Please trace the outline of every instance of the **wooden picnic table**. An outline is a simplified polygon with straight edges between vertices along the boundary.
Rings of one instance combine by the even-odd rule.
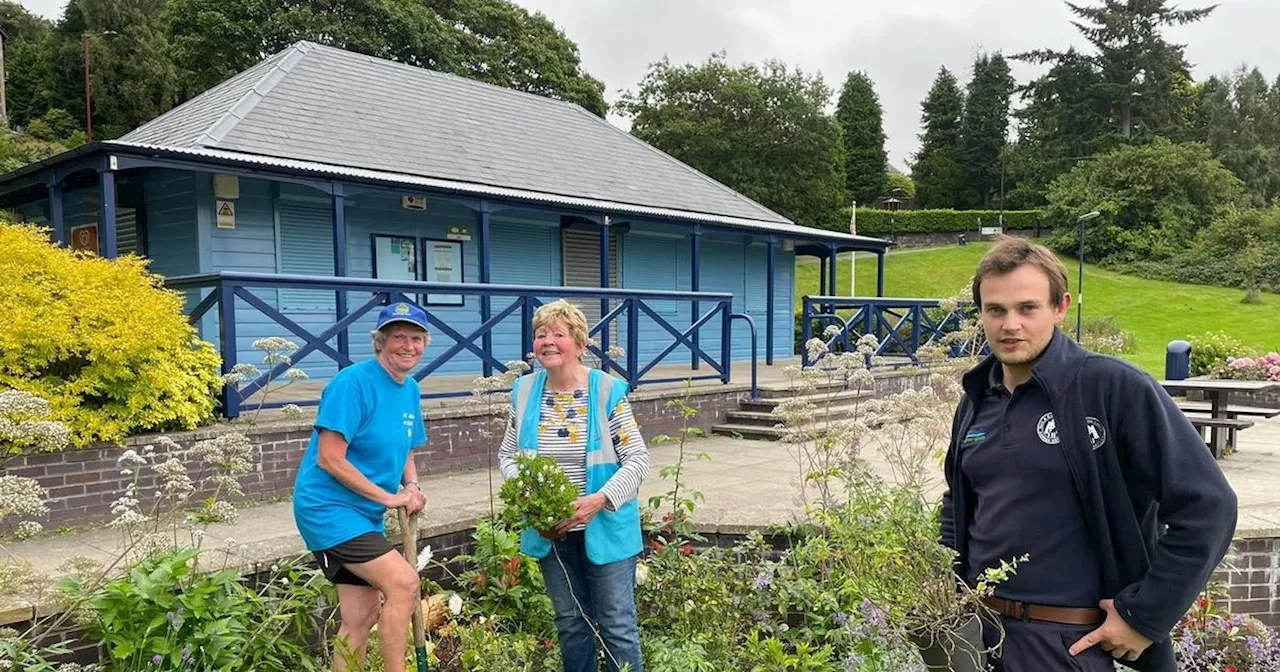
[[[1220,457],[1226,449],[1228,438],[1234,436],[1236,429],[1230,426],[1230,422],[1242,422],[1230,417],[1228,399],[1231,392],[1261,394],[1280,389],[1280,383],[1267,381],[1195,378],[1175,381],[1165,380],[1158,381],[1171,395],[1179,392],[1200,391],[1210,403],[1210,418],[1212,422],[1206,425],[1210,432],[1208,446],[1215,457]]]

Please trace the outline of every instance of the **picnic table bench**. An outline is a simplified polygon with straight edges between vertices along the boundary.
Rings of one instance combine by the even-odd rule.
[[[1200,391],[1206,398],[1208,403],[1179,400],[1179,406],[1202,435],[1208,434],[1207,445],[1215,458],[1220,458],[1227,450],[1235,448],[1239,432],[1254,425],[1254,420],[1244,419],[1238,416],[1247,415],[1266,418],[1280,415],[1280,410],[1227,404],[1230,393],[1237,392],[1261,394],[1280,388],[1280,382],[1192,378],[1183,380],[1163,380],[1158,382],[1172,395],[1182,394],[1188,391]],[[1194,416],[1189,413],[1202,413],[1208,411],[1208,418]]]
[[[1280,408],[1234,405],[1229,405],[1224,410],[1225,416],[1230,419],[1242,416],[1268,419],[1273,417],[1280,416]],[[1186,413],[1212,413],[1212,405],[1208,402],[1182,400],[1178,402],[1178,407]]]

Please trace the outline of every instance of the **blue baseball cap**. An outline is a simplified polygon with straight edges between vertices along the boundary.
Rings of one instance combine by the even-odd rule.
[[[411,324],[429,332],[426,312],[415,304],[406,302],[397,302],[388,305],[382,309],[379,315],[376,328],[380,330],[392,323],[401,322]]]

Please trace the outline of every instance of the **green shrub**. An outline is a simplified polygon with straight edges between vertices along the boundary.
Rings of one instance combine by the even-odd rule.
[[[980,226],[994,226],[999,223],[1001,212],[992,210],[959,211],[955,210],[903,210],[893,211],[860,207],[857,211],[857,230],[859,235],[879,235],[921,233],[945,233],[976,232]],[[1003,213],[1005,229],[1024,229],[1051,228],[1038,210],[1025,211],[1007,211]],[[846,206],[835,213],[823,227],[829,230],[848,232],[849,210]]]
[[[1223,332],[1209,332],[1200,336],[1190,338],[1191,350],[1191,375],[1196,376],[1210,374],[1226,365],[1228,357],[1240,357],[1247,356],[1254,350],[1239,340]]]
[[[199,340],[182,312],[183,296],[160,288],[160,277],[148,273],[145,261],[131,256],[111,261],[53,246],[41,229],[0,221],[0,315],[0,386],[28,392],[49,401],[54,419],[67,423],[77,446],[96,440],[117,440],[141,430],[192,429],[211,418],[220,387],[219,358],[211,345]]]

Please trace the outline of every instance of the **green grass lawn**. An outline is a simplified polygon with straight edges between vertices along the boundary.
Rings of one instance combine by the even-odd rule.
[[[1126,357],[1158,378],[1163,375],[1165,345],[1171,340],[1183,339],[1210,331],[1223,331],[1249,344],[1270,350],[1280,349],[1280,295],[1264,293],[1262,304],[1242,305],[1243,290],[1172,283],[1128,276],[1085,265],[1085,320],[1109,315],[1121,328],[1134,334],[1137,350]],[[935,298],[955,295],[966,285],[989,244],[973,243],[966,246],[890,254],[886,261],[886,297]],[[875,257],[859,255],[857,262],[858,295],[873,295],[876,281]],[[797,312],[800,308],[799,296],[817,294],[818,264],[797,265]],[[849,262],[845,258],[837,267],[839,295],[849,295]],[[1076,289],[1077,265],[1073,260],[1064,259],[1073,295]],[[1065,320],[1068,333],[1074,335],[1075,305]]]

